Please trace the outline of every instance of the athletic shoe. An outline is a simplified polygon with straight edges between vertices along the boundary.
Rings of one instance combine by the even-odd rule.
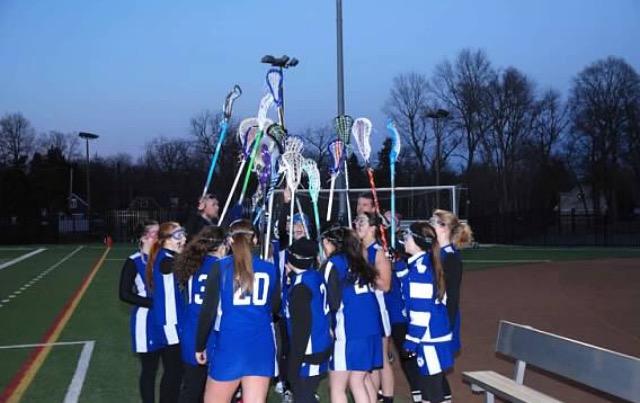
[[[282,394],[282,403],[292,403],[294,402],[293,397],[291,391],[287,390]]]
[[[285,390],[283,381],[278,381],[275,386],[274,389],[275,392],[279,394],[283,394]]]

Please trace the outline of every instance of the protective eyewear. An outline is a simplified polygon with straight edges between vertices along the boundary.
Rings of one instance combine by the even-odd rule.
[[[434,216],[435,217],[431,217],[428,221],[429,224],[434,227],[438,226],[441,227],[446,227],[446,223],[445,223]]]
[[[430,244],[432,243],[432,239],[428,237],[425,237],[412,231],[408,228],[402,231],[402,238],[406,243],[406,240],[410,237],[421,240],[422,241]]]
[[[186,234],[186,229],[182,227],[179,228],[175,230],[171,233],[171,237],[175,240],[179,240],[183,238],[184,236],[186,239],[187,232]]]

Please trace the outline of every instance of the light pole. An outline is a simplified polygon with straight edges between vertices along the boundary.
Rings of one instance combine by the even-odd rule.
[[[448,110],[442,109],[435,110],[429,111],[423,115],[427,118],[433,119],[435,122],[436,154],[435,163],[436,187],[440,185],[441,156],[442,138],[442,125],[441,120],[447,118],[450,113]],[[440,208],[440,203],[439,190],[436,190],[436,208]]]
[[[268,64],[274,67],[279,68],[281,73],[283,69],[297,66],[299,64],[299,60],[296,58],[291,58],[285,54],[279,58],[277,58],[271,55],[266,55],[261,58],[261,63]],[[282,98],[282,104],[279,109],[279,124],[285,129],[284,112],[284,95]]]
[[[90,179],[89,140],[93,140],[98,139],[99,135],[91,133],[85,132],[79,132],[79,137],[86,140],[86,180],[87,214],[87,227],[90,232],[91,209],[90,192]]]

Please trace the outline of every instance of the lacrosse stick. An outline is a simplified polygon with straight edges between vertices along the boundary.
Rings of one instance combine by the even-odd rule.
[[[290,152],[285,151],[281,158],[281,162],[284,169],[287,185],[291,192],[290,214],[289,231],[289,246],[291,246],[293,242],[293,221],[295,201],[295,192],[301,181],[303,157],[299,152]]]
[[[372,129],[372,125],[371,121],[365,118],[359,118],[354,121],[352,129],[352,133],[359,151],[364,161],[368,175],[374,201],[374,205],[376,214],[381,215],[375,184],[373,174],[373,170],[370,163],[370,157],[371,151],[370,138]],[[384,249],[387,250],[388,246],[384,229],[382,225],[380,225],[380,231]]]
[[[350,154],[350,148],[351,140],[350,135],[354,120],[351,116],[347,115],[336,116],[333,122],[334,128],[338,136],[344,142],[344,153],[345,155],[343,159],[344,167],[346,193],[345,194],[347,206],[348,220],[350,226],[352,222],[352,215],[350,206],[349,193],[348,158]]]
[[[266,228],[266,238],[264,244],[264,250],[262,258],[265,259],[267,258],[270,244],[271,233],[272,231],[271,227],[273,206],[274,195],[274,191],[279,181],[280,175],[277,167],[278,160],[272,162],[271,167],[271,175],[269,189],[265,199],[268,204],[266,215],[266,219],[267,223]],[[278,158],[282,158],[279,155]]]
[[[280,126],[284,128],[285,127],[284,118],[284,109],[283,86],[283,74],[282,69],[271,68],[273,69],[268,70],[266,77],[266,82],[269,92],[272,96],[275,104],[278,110],[278,121]]]
[[[259,124],[259,129],[255,139],[249,159],[249,164],[246,172],[242,189],[237,204],[241,205],[247,189],[252,170],[256,157],[257,152],[260,147],[262,137],[266,128],[267,120],[266,114],[273,102],[273,97],[269,94],[265,94],[260,103],[258,116]]]
[[[330,186],[329,201],[326,219],[327,222],[331,221],[331,217],[335,184],[335,178],[339,175],[341,166],[344,158],[344,142],[340,139],[336,139],[328,144],[328,150],[331,160],[330,172],[331,174]]]
[[[401,148],[401,138],[392,120],[389,120],[387,124],[387,129],[392,141],[392,147],[389,155],[390,165],[391,193],[391,244],[394,249],[396,245],[396,205],[395,190],[396,162],[399,156]]]
[[[224,142],[228,126],[229,121],[231,117],[232,109],[234,101],[242,95],[242,89],[236,84],[226,97],[223,106],[223,117],[220,126],[218,141],[212,161],[209,169],[208,174],[202,194],[203,198],[207,193],[211,183],[219,155],[220,155],[221,147]]]
[[[318,206],[319,193],[321,186],[320,174],[318,169],[317,164],[314,160],[308,158],[304,160],[302,168],[305,174],[307,175],[309,183],[309,192],[313,207],[316,230],[320,256],[324,261],[324,251],[321,244],[319,235],[320,231],[320,220]]]
[[[227,212],[239,181],[241,175],[244,169],[250,149],[254,141],[258,131],[258,118],[247,118],[241,122],[237,133],[237,137],[242,147],[240,167],[239,168],[234,179],[231,189],[228,195],[223,209],[218,222],[218,226],[222,224]]]

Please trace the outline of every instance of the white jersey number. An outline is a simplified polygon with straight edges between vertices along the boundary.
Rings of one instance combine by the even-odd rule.
[[[320,287],[320,291],[322,295],[323,299],[323,310],[325,315],[327,315],[329,312],[329,307],[327,301],[327,292],[325,284],[321,284]]]
[[[261,306],[266,304],[267,300],[269,285],[269,275],[266,273],[254,273],[253,292],[251,295],[244,294],[240,288],[234,293],[233,302],[234,305],[254,305]]]
[[[194,296],[194,300],[195,304],[201,305],[203,304],[203,300],[202,296],[205,292],[205,284],[208,277],[208,275],[206,274],[202,274],[198,277],[197,282],[197,284],[201,284],[199,288],[195,293]]]

